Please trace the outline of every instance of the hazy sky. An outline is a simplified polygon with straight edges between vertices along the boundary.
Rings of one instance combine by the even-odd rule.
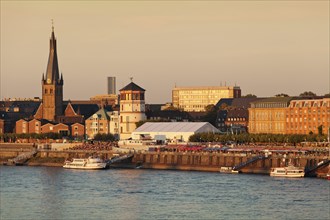
[[[47,65],[49,49],[49,40],[51,33],[51,19],[54,19],[55,33],[57,39],[59,67],[64,77],[64,99],[85,100],[97,94],[107,94],[107,76],[117,77],[117,91],[130,82],[130,76],[134,77],[134,82],[146,89],[146,103],[163,103],[171,101],[171,91],[175,84],[179,86],[217,86],[221,84],[240,85],[243,95],[251,93],[260,96],[273,96],[279,93],[298,95],[305,91],[312,91],[319,95],[323,95],[329,91],[329,1],[208,1],[124,1],[74,1],[70,2],[58,1],[5,1],[1,0],[1,98],[16,97],[41,97],[41,79]]]

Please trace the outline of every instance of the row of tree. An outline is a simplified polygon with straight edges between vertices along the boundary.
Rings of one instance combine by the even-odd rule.
[[[59,133],[44,133],[40,134],[34,133],[25,133],[21,134],[11,133],[3,133],[5,134],[0,134],[0,140],[4,141],[5,142],[14,142],[18,139],[40,139],[38,140],[45,139],[62,139],[63,137],[63,135]]]
[[[47,139],[54,139],[52,140],[61,139],[65,137],[61,134],[59,133],[44,133],[40,134],[34,133],[26,133],[20,134],[10,133],[6,133],[4,134],[0,134],[0,140],[4,141],[5,142],[14,142],[19,139],[40,139],[38,140]],[[99,141],[115,141],[116,139],[114,135],[112,134],[101,134],[99,133],[95,135],[94,140]],[[82,140],[85,138],[81,137],[66,137],[65,138],[70,140],[77,139]]]
[[[104,141],[109,141],[111,142],[116,140],[115,136],[112,134],[101,134],[99,133],[95,135],[94,138],[95,141],[102,141],[106,142]]]
[[[317,97],[317,94],[311,91],[306,91],[304,92],[300,94],[299,93],[299,97],[307,97],[305,98]],[[280,94],[276,94],[275,97],[290,97],[290,95],[283,93],[278,93]],[[254,97],[256,98],[257,96],[253,94],[248,94],[244,96],[241,97]],[[323,96],[328,98],[330,97],[330,93],[328,93]]]
[[[303,142],[320,142],[327,141],[326,135],[322,135],[310,134],[306,135],[300,134],[291,134],[293,135],[285,134],[250,134],[246,133],[238,134],[227,134],[207,133],[201,133],[190,136],[189,141],[192,142],[222,142],[224,143],[229,141],[233,141],[237,143],[291,143],[291,144]]]

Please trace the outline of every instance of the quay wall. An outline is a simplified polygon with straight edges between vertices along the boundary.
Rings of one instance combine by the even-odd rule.
[[[219,172],[220,167],[233,167],[249,160],[258,154],[233,153],[213,152],[135,152],[133,158],[114,165],[114,167],[140,167],[144,169],[162,169],[177,170],[198,171]],[[240,170],[243,173],[248,173],[269,174],[271,167],[283,167],[289,162],[293,163],[293,165],[309,169],[315,167],[320,162],[330,158],[329,157],[315,154],[306,155],[296,154],[273,154],[270,157],[260,160],[248,165]],[[105,159],[110,159],[115,154],[111,151],[79,150],[64,150],[60,151],[56,150],[39,150],[36,158],[41,158],[44,162],[48,159],[61,158],[65,159],[72,158],[85,158],[92,155],[97,155]],[[0,160],[4,160],[9,158],[13,158],[25,152],[31,151],[27,148],[23,148],[17,147],[12,149],[4,148],[0,148]],[[318,173],[328,173],[328,167],[319,170]]]
[[[218,153],[209,153],[201,152],[197,153],[179,152],[147,152],[143,153],[139,153],[135,154],[131,162],[138,165],[142,165],[143,168],[156,169],[165,169],[201,171],[219,172],[220,167],[232,167],[241,164],[258,155],[254,154],[250,154]],[[271,167],[284,167],[289,162],[296,166],[310,168],[315,167],[320,162],[326,159],[329,159],[329,157],[314,155],[273,155],[267,158],[255,162],[241,169],[241,173],[252,173],[269,174]]]

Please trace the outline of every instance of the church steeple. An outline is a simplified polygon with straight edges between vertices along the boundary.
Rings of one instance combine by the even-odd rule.
[[[50,41],[50,46],[48,63],[46,72],[45,83],[48,84],[60,84],[60,77],[58,65],[57,52],[56,40],[54,32],[53,20],[52,22],[52,31]]]
[[[48,63],[46,73],[42,77],[42,98],[43,102],[42,107],[42,118],[52,121],[57,120],[57,116],[60,116],[64,113],[62,112],[63,106],[63,75],[60,76],[58,65],[57,55],[56,40],[54,32],[54,27],[52,23],[52,31],[50,41],[50,47]]]

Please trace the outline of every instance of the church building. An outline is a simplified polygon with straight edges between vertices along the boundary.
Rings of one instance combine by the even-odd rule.
[[[42,86],[42,101],[33,116],[33,119],[21,119],[16,122],[16,133],[47,133],[52,132],[61,133],[64,135],[84,136],[84,115],[80,114],[81,106],[74,105],[70,102],[63,102],[63,87],[64,83],[63,76],[59,71],[57,53],[57,44],[54,31],[54,27],[52,25],[52,31],[50,41],[48,64],[47,65],[46,74],[42,74],[42,78],[41,82]],[[95,111],[95,107],[98,108],[96,104],[95,106],[92,106],[92,111]],[[36,125],[38,129],[35,128]]]

